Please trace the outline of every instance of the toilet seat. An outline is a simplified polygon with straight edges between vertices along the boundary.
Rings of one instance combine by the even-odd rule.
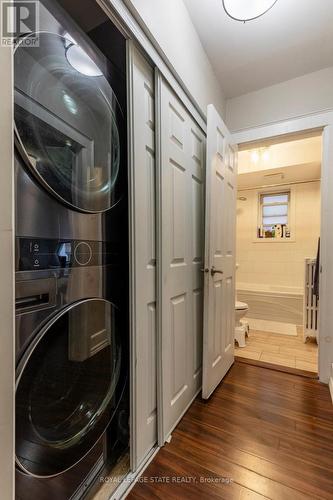
[[[235,305],[235,309],[238,310],[243,310],[248,309],[248,304],[247,304],[243,302],[236,301]]]

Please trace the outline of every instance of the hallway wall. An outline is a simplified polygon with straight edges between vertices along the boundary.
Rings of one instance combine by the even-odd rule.
[[[205,115],[208,104],[214,104],[218,111],[224,116],[226,111],[226,104],[222,89],[190,18],[187,10],[182,0],[124,0],[126,4],[136,18],[140,18],[154,38],[181,79],[194,98]]]
[[[226,119],[228,127],[233,131],[238,131],[244,129],[290,119],[314,113],[316,113],[333,109],[333,66],[328,68],[271,86],[231,99],[227,100],[227,108]]]

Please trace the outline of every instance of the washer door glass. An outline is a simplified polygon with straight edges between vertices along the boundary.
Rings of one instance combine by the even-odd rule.
[[[121,385],[121,345],[116,326],[117,310],[112,304],[101,299],[90,299],[69,307],[55,317],[38,335],[33,345],[23,358],[18,369],[16,397],[16,462],[24,472],[41,477],[57,475],[76,464],[96,443],[112,419],[117,407]]]
[[[45,187],[64,202],[84,212],[103,212],[113,206],[119,199],[117,191],[117,181],[120,165],[120,136],[122,113],[109,83],[95,63],[83,48],[72,39],[52,33],[39,33],[39,47],[27,44],[28,36],[19,43],[15,51],[14,62],[15,102],[15,124],[17,144],[27,164]]]

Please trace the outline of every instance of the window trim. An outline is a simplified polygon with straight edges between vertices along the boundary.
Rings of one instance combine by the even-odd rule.
[[[290,228],[290,201],[291,195],[290,190],[286,190],[288,191],[283,191],[274,193],[266,192],[258,194],[258,210],[259,214],[258,221],[258,229],[260,226],[265,227],[263,223],[264,221],[264,212],[263,214],[264,207],[269,206],[273,207],[282,206],[287,206],[287,215],[286,213],[288,227]],[[280,195],[282,196],[285,195],[287,196],[287,202],[264,203],[264,198],[271,196],[279,196]],[[285,217],[282,214],[281,217]],[[289,240],[291,236],[287,238]],[[274,217],[273,215],[270,217]]]

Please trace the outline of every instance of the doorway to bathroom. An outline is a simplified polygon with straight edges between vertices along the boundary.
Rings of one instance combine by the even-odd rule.
[[[282,136],[240,147],[238,162],[238,183],[236,249],[237,270],[236,275],[236,288],[237,292],[236,311],[235,357],[247,363],[268,365],[284,371],[297,371],[309,376],[318,376],[319,265],[318,252],[320,233],[322,132],[312,131],[296,136]]]

